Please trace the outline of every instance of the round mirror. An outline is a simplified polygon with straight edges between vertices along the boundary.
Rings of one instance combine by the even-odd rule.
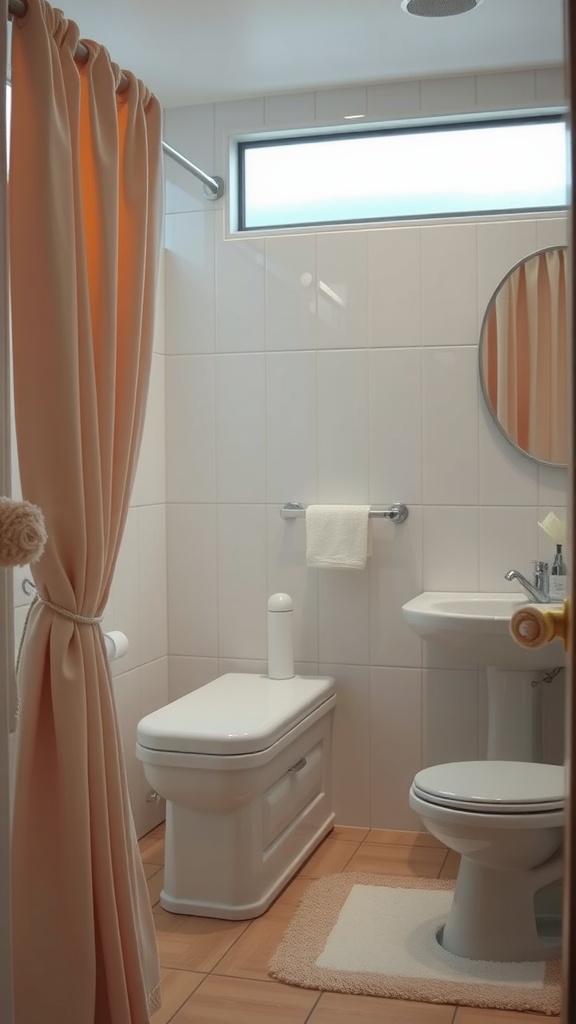
[[[515,447],[538,462],[565,467],[568,460],[568,390],[566,269],[567,247],[546,248],[532,254],[513,267],[494,292],[483,319],[479,347],[479,367],[482,390],[487,406],[500,429]]]

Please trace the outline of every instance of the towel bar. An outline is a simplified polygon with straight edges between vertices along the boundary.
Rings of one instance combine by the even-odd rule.
[[[408,516],[408,509],[406,505],[400,502],[396,502],[388,508],[370,508],[368,515],[371,518],[386,518],[396,524],[404,522]],[[283,519],[288,519],[297,518],[305,516],[306,510],[306,506],[298,502],[287,502],[280,510],[280,514]]]

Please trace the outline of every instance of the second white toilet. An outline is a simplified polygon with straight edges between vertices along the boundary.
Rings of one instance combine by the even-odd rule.
[[[564,817],[565,785],[564,770],[561,766],[528,762],[486,760],[450,763],[426,768],[416,774],[409,795],[410,805],[433,835],[462,856],[452,906],[438,939],[443,948],[454,954],[472,959],[512,962],[546,960],[559,956],[561,948],[560,922],[556,916],[537,913],[537,894],[563,876],[561,847]]]
[[[278,680],[256,674],[228,673],[143,718],[138,725],[136,752],[151,787],[166,800],[165,878],[159,901],[164,909],[177,913],[245,920],[262,914],[333,825],[331,769],[332,755],[332,726],[336,696],[333,678],[300,676]]]

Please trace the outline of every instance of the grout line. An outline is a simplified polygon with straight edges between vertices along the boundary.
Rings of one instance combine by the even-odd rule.
[[[323,990],[319,990],[317,998],[310,1010],[303,1023],[303,1024],[307,1024],[307,1022],[311,1021],[312,1017],[316,1009],[323,994]]]

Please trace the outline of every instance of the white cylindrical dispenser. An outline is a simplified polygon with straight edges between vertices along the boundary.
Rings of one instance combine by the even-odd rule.
[[[273,679],[288,679],[294,677],[293,631],[293,602],[290,596],[284,593],[277,593],[270,597],[267,604],[268,636],[268,678]]]

